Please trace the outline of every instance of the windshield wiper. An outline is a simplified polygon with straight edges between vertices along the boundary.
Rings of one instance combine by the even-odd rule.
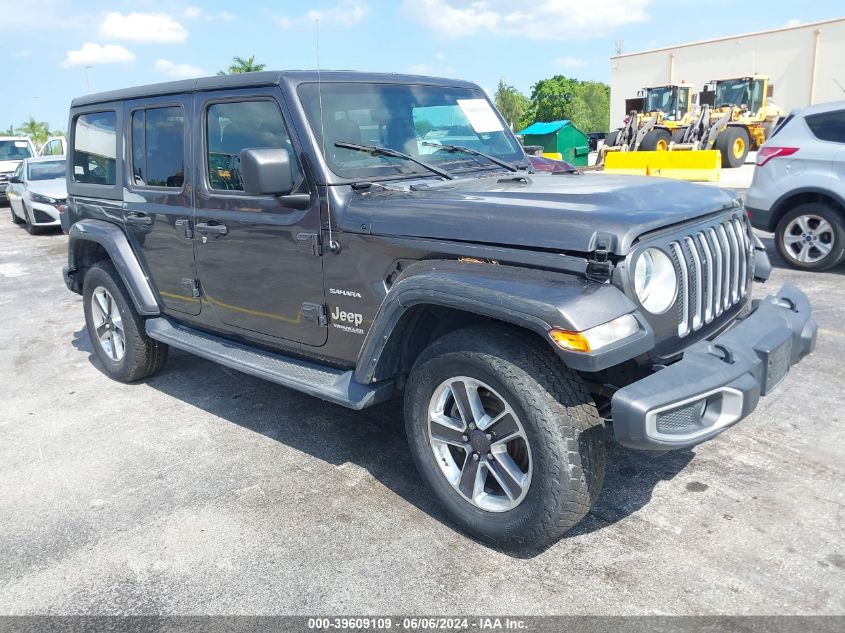
[[[342,141],[338,141],[333,144],[337,147],[369,153],[373,155],[389,156],[403,159],[419,165],[428,170],[449,180],[453,180],[455,177],[447,171],[420,160],[410,155],[386,147],[363,145]]]
[[[422,144],[426,146],[435,147],[451,153],[461,152],[471,155],[482,157],[513,172],[518,171],[518,168],[511,164],[486,153],[463,146],[434,143],[433,142],[423,141]]]

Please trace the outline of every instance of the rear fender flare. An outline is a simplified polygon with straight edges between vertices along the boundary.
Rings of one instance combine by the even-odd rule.
[[[636,305],[614,286],[590,281],[580,276],[492,264],[437,260],[418,262],[408,267],[389,290],[376,315],[359,354],[356,369],[356,379],[364,385],[373,381],[381,357],[394,330],[405,312],[412,307],[423,304],[445,307],[513,324],[537,333],[550,345],[549,330],[559,328],[571,331],[582,331],[629,313],[636,313]],[[610,366],[644,352],[653,347],[654,333],[645,321],[639,318],[644,332],[623,350],[617,349],[606,360]],[[552,346],[572,369],[599,369],[602,362],[596,363],[597,356],[564,351]]]
[[[69,230],[68,253],[68,274],[73,275],[78,269],[77,257],[81,243],[90,242],[98,244],[105,250],[118,272],[125,285],[135,307],[139,314],[149,316],[160,314],[160,308],[154,291],[124,232],[118,226],[101,220],[87,219],[75,222]]]

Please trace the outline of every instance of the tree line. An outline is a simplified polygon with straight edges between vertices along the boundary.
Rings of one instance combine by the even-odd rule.
[[[37,148],[43,146],[49,138],[57,136],[64,136],[67,134],[62,130],[51,130],[48,122],[40,122],[30,115],[29,119],[17,127],[12,125],[5,129],[0,129],[0,135],[5,136],[25,136],[29,138]]]
[[[506,83],[504,79],[500,80],[494,99],[496,106],[516,133],[535,122],[545,122],[557,120],[568,119],[582,132],[608,132],[609,125],[610,85],[595,81],[585,81],[560,75],[556,75],[550,78],[538,81],[532,88],[530,97],[525,95],[514,87]]]

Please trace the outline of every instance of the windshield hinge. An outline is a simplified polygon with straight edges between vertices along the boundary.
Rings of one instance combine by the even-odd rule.
[[[613,265],[609,258],[609,253],[607,247],[607,242],[600,240],[597,244],[596,248],[588,262],[586,274],[587,279],[603,283],[607,283],[610,281]]]

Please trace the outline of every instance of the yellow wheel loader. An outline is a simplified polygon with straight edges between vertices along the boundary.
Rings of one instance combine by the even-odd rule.
[[[603,147],[597,159],[597,164],[602,164],[607,152],[632,151],[667,151],[674,131],[680,127],[690,125],[692,116],[691,107],[697,96],[690,84],[670,84],[645,88],[639,91],[636,98],[626,100],[626,110],[628,114],[623,127],[608,134]]]
[[[783,111],[771,101],[773,89],[768,76],[757,75],[753,76],[718,80],[706,84],[699,96],[701,109],[690,125],[678,127],[673,133],[671,140],[671,150],[717,150],[720,154],[723,167],[738,167],[744,163],[749,151],[758,149],[773,132]]]

